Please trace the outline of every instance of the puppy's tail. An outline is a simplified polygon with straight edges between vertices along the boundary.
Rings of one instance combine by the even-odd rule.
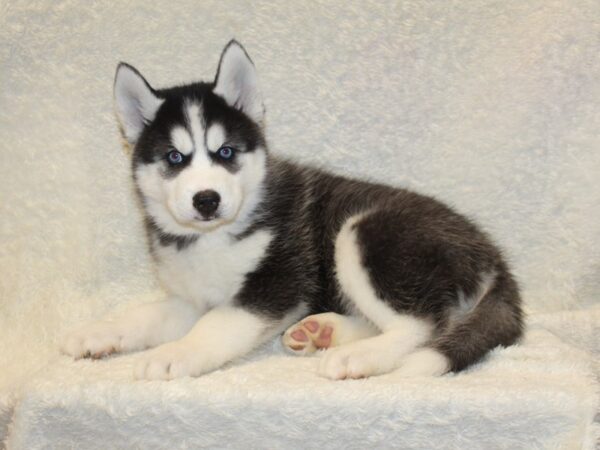
[[[430,343],[429,347],[433,348],[442,354],[448,359],[449,371],[459,371],[478,361],[490,350],[498,346],[508,346],[514,344],[521,337],[523,330],[523,317],[520,297],[517,284],[507,270],[502,270],[493,276],[475,299],[473,308],[463,313],[456,313],[447,322],[443,328],[441,334]]]

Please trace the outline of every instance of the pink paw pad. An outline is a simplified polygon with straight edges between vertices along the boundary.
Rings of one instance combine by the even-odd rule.
[[[311,353],[319,349],[324,349],[328,348],[332,345],[334,328],[330,323],[321,323],[314,319],[310,319],[301,322],[295,325],[286,332],[283,337],[284,345],[295,351],[303,351],[306,353]]]
[[[308,337],[307,336],[303,330],[299,329],[291,333],[291,337],[300,342],[306,342],[308,341]]]

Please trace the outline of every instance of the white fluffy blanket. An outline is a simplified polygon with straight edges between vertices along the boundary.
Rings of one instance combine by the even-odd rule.
[[[75,363],[63,357],[26,384],[15,412],[8,441],[11,448],[90,448],[94,449],[121,448],[345,448],[354,449],[377,448],[428,449],[434,448],[483,449],[592,448],[599,430],[592,422],[599,405],[593,351],[600,355],[600,308],[589,311],[536,317],[532,322],[522,345],[493,352],[486,361],[464,373],[436,378],[401,379],[391,374],[365,380],[331,381],[316,376],[316,358],[298,358],[284,355],[278,342],[268,345],[246,360],[197,379],[183,379],[170,382],[131,382],[134,355],[102,361],[83,361]]]
[[[297,447],[506,448],[592,448],[598,430],[593,421],[598,402],[597,369],[600,284],[600,57],[598,0],[509,0],[439,1],[253,2],[216,0],[169,2],[81,2],[73,0],[0,1],[0,439],[13,448]],[[334,383],[314,376],[315,360],[287,357],[274,342],[248,360],[204,377],[167,383],[133,383],[129,376],[133,355],[99,362],[73,362],[57,355],[57,342],[72,326],[115,309],[160,297],[146,253],[143,230],[129,179],[127,154],[122,149],[112,108],[112,78],[119,59],[132,63],[156,86],[213,77],[221,48],[232,36],[244,43],[258,67],[266,99],[271,147],[275,152],[341,172],[406,186],[443,198],[479,221],[504,246],[522,285],[531,325],[523,345],[498,352],[468,373],[433,379],[395,380],[393,374],[368,380]]]

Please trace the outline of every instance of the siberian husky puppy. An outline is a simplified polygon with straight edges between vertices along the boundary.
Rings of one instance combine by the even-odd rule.
[[[201,375],[251,351],[262,343],[283,332],[283,345],[292,352],[304,355],[321,350],[318,372],[329,379],[362,378],[394,371],[403,376],[435,376],[462,369],[480,360],[492,348],[514,344],[523,332],[519,290],[498,248],[470,221],[435,199],[401,189],[349,179],[279,159],[270,153],[264,129],[264,107],[254,65],[242,46],[233,40],[223,49],[215,81],[155,90],[135,68],[123,63],[118,66],[114,87],[116,107],[124,135],[133,148],[132,173],[145,215],[151,252],[169,299],[137,307],[120,317],[86,326],[67,337],[62,351],[77,358],[148,349],[135,368],[137,379],[165,379]]]

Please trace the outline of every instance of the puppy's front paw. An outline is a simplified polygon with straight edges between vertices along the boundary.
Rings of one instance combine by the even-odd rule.
[[[203,363],[202,353],[189,344],[182,341],[177,341],[162,345],[144,355],[143,359],[137,363],[134,369],[134,377],[139,380],[170,380],[187,376],[198,376],[212,368]]]
[[[104,322],[99,322],[85,326],[69,334],[63,342],[61,346],[61,351],[65,354],[72,356],[76,359],[89,357],[97,359],[118,352],[134,350],[144,348],[143,343],[135,330],[123,327],[111,322],[106,321]]]
[[[72,356],[76,359],[88,357],[99,358],[121,350],[121,343],[122,337],[118,332],[113,325],[107,322],[99,322],[81,328],[69,334],[63,342],[61,346],[61,351],[66,354]]]

